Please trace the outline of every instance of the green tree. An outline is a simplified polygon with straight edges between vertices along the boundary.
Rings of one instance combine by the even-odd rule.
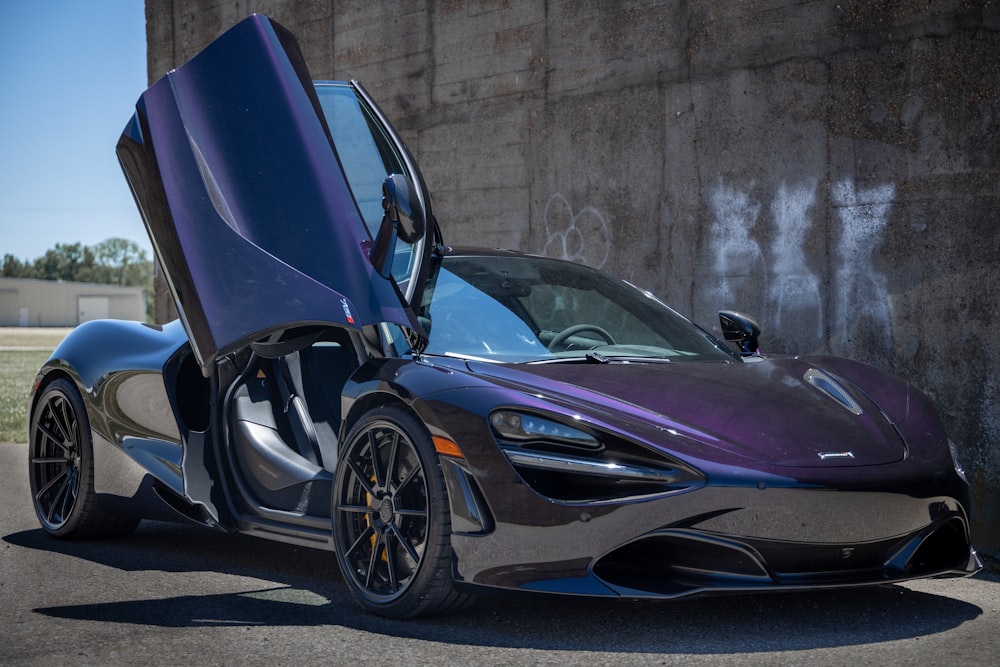
[[[79,243],[68,244],[58,243],[34,262],[36,277],[48,280],[56,280],[98,282],[100,277],[95,269],[96,260],[93,252],[90,248]]]
[[[143,288],[148,320],[154,321],[155,306],[153,280],[153,262],[148,259],[145,250],[133,241],[124,238],[112,237],[91,247],[97,260],[97,266],[102,276],[98,282],[123,286],[138,286]]]
[[[2,262],[2,269],[0,269],[0,276],[12,278],[34,278],[36,277],[34,268],[32,264],[21,260],[10,253],[4,255]]]
[[[152,266],[146,255],[145,251],[134,242],[123,238],[113,237],[96,244],[92,249],[99,266],[103,267],[107,273],[106,280],[101,282],[123,286],[144,286],[148,280],[152,280]]]

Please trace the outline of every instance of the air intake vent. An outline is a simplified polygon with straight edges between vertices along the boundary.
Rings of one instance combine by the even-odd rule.
[[[858,402],[835,380],[829,375],[817,369],[810,369],[804,374],[803,378],[806,382],[824,393],[850,412],[856,415],[860,415],[864,412]]]

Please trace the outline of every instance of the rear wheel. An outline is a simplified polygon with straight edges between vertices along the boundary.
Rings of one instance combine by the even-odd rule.
[[[75,386],[67,379],[56,379],[44,389],[32,413],[29,432],[29,481],[35,510],[43,530],[56,538],[89,538],[119,536],[131,532],[138,523],[138,519],[110,514],[101,507],[94,489],[94,464],[89,422],[81,396]]]
[[[469,598],[453,589],[450,514],[443,475],[430,437],[422,423],[404,409],[394,406],[383,406],[364,415],[351,430],[339,457],[333,492],[333,529],[336,553],[343,576],[355,600],[368,611],[379,615],[399,618],[450,611],[465,604]]]

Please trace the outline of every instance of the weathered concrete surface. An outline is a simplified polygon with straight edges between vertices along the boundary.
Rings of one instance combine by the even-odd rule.
[[[576,1],[272,2],[200,0],[148,1],[149,79],[160,76],[251,11],[268,13],[298,34],[315,78],[354,78],[363,81],[411,143],[435,195],[436,210],[449,243],[504,246],[568,257],[609,270],[661,295],[701,324],[714,328],[716,310],[732,306],[756,315],[765,329],[764,348],[772,352],[827,352],[859,358],[903,375],[935,396],[976,488],[975,535],[981,549],[1000,552],[1000,361],[991,327],[1000,314],[1000,9],[995,2],[951,0],[931,3],[791,0],[614,2]]]

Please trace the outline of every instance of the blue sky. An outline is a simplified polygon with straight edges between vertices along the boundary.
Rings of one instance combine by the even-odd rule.
[[[114,153],[115,144],[146,84],[146,52],[144,0],[0,0],[0,229],[0,258],[7,253],[31,262],[57,243],[95,244],[111,237],[124,237],[139,243],[152,258],[149,242]]]

